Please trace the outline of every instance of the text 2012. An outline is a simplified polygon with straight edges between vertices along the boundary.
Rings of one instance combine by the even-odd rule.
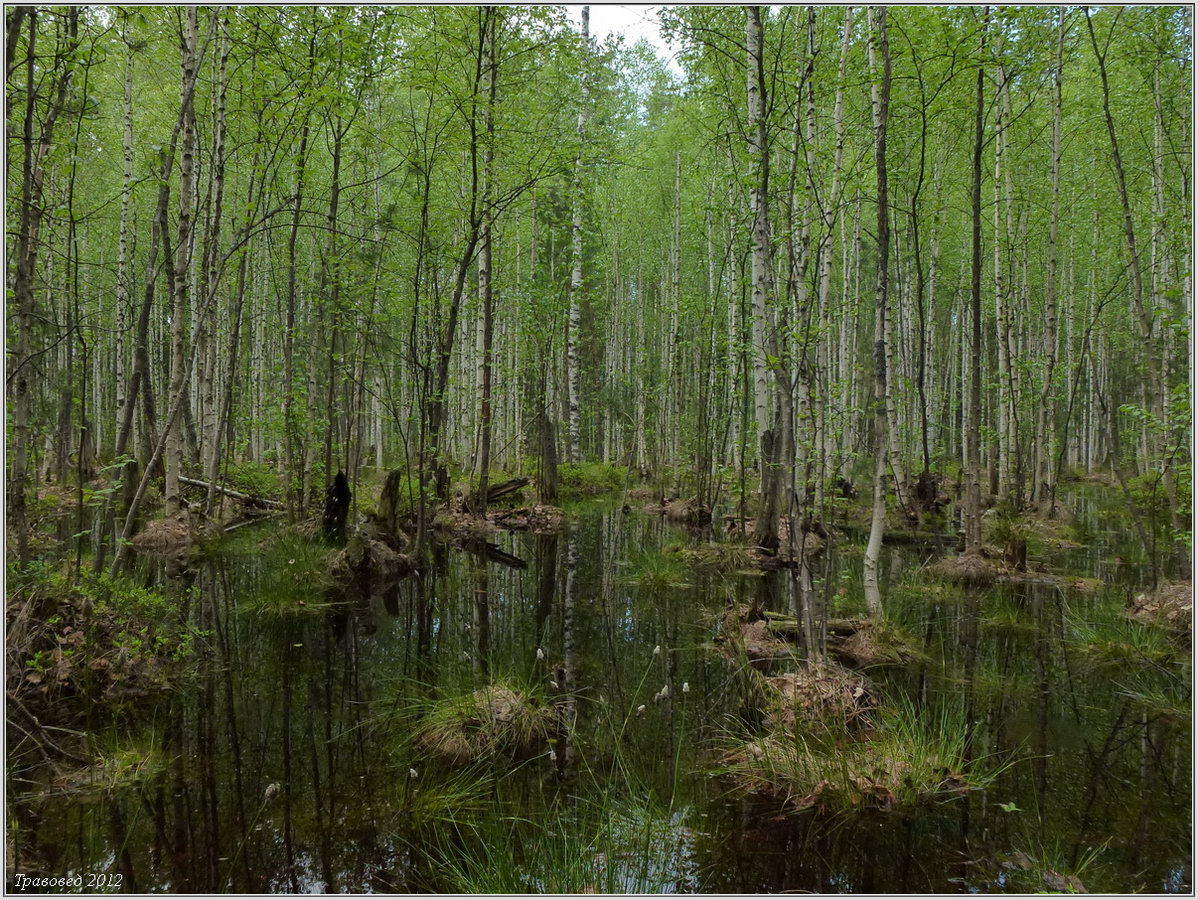
[[[120,888],[123,883],[123,873],[81,873],[65,876],[33,876],[17,872],[13,878],[13,887],[20,891],[30,890],[63,889],[80,888],[94,890],[108,888]]]

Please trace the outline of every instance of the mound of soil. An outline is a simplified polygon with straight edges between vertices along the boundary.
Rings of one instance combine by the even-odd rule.
[[[951,557],[945,557],[931,567],[931,571],[956,583],[967,586],[985,586],[993,583],[1001,573],[1001,569],[979,554],[974,553]]]
[[[766,678],[766,682],[773,691],[767,702],[765,721],[769,727],[792,729],[797,722],[848,725],[866,724],[867,712],[876,705],[869,681],[866,677],[834,663],[810,662],[797,671]]]
[[[1142,593],[1133,599],[1129,615],[1135,620],[1145,624],[1163,625],[1179,631],[1189,632],[1192,627],[1193,586],[1191,582],[1185,581],[1161,586],[1151,593]]]
[[[861,668],[884,665],[903,665],[918,656],[915,651],[902,640],[889,635],[882,639],[869,620],[852,620],[857,627],[850,634],[844,635],[830,632],[827,637],[827,650],[843,663],[852,667]]]
[[[490,520],[464,510],[451,511],[443,509],[439,510],[433,520],[433,526],[440,532],[455,538],[470,540],[481,540],[496,534],[498,530]]]
[[[826,545],[825,539],[817,532],[803,529],[795,533],[792,547],[792,524],[789,517],[783,516],[778,519],[778,530],[779,546],[777,551],[772,553],[760,547],[750,547],[749,549],[758,567],[771,569],[796,565],[800,555],[805,554],[809,559],[822,552]],[[726,530],[729,535],[751,541],[756,531],[756,522],[755,518],[725,516]]]
[[[721,572],[726,572],[749,568],[755,564],[755,557],[751,548],[744,544],[736,543],[722,543],[712,542],[682,550],[682,557],[690,564],[703,569]]]
[[[404,577],[412,571],[411,559],[406,555],[398,552],[378,538],[364,532],[356,532],[350,539],[346,547],[335,555],[329,562],[328,574],[335,587],[344,592],[355,592],[361,597],[369,598]]]
[[[566,525],[565,513],[558,507],[546,504],[534,504],[534,505],[495,511],[489,515],[489,521],[503,530],[528,532],[538,534],[556,533]]]
[[[768,661],[775,659],[788,659],[792,654],[792,647],[787,641],[777,638],[763,619],[740,625],[740,637],[746,654],[750,662]]]
[[[162,554],[171,554],[186,550],[194,543],[220,532],[220,526],[196,511],[181,510],[168,517],[153,520],[146,524],[142,531],[131,539],[131,543],[138,551]]]
[[[99,703],[115,708],[173,689],[185,672],[188,654],[163,616],[164,608],[146,612],[127,602],[100,603],[67,586],[53,593],[53,617],[36,614],[36,603],[17,591],[6,603],[6,693],[22,714],[34,716],[33,724],[71,724],[80,716],[95,712]]]
[[[652,515],[662,515],[669,521],[690,526],[707,524],[711,521],[711,510],[701,505],[693,498],[682,499],[680,498],[670,499],[663,497],[657,502],[649,504],[643,507],[644,513]]]
[[[499,685],[489,685],[464,698],[452,701],[430,714],[420,732],[418,740],[425,749],[456,764],[465,764],[484,756],[502,752],[515,754],[528,751],[538,742],[546,739],[554,717],[554,708],[541,705],[521,692]]]

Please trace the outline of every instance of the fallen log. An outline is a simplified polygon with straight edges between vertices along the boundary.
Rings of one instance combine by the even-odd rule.
[[[531,483],[531,478],[527,476],[522,476],[489,486],[487,493],[487,503],[489,504],[502,497],[515,492]]]
[[[191,478],[180,476],[179,481],[183,484],[190,486],[213,490],[217,492],[249,504],[279,509],[286,508],[282,502],[271,500],[247,494],[219,485]]]

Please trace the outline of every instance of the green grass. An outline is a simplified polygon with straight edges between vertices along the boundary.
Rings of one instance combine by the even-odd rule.
[[[1034,612],[1021,602],[1016,595],[1005,591],[992,591],[987,595],[981,621],[984,626],[998,631],[1009,632],[1034,632],[1038,628]]]
[[[633,553],[630,558],[626,580],[648,594],[660,594],[672,589],[688,587],[686,569],[681,552],[671,552],[667,546],[662,551],[642,550]]]
[[[773,797],[793,809],[815,808],[834,814],[846,814],[867,808],[888,809],[952,800],[969,791],[988,787],[1005,766],[992,759],[969,760],[967,750],[970,731],[962,705],[948,701],[932,711],[919,711],[912,702],[904,699],[880,708],[873,718],[877,725],[869,740],[850,740],[843,736],[828,736],[780,731],[734,745],[725,755],[721,773],[729,776],[741,791]]]
[[[558,466],[559,494],[563,500],[612,492],[624,489],[629,480],[628,470],[623,467],[599,462],[564,463]]]
[[[1098,845],[1086,847],[1079,855],[1072,842],[1056,837],[1045,841],[1028,826],[1018,830],[1012,851],[1000,855],[999,865],[1003,880],[993,879],[1004,892],[1035,893],[1079,893],[1083,890],[1091,892],[1125,892],[1117,877],[1112,879],[1106,856],[1109,839]]]
[[[599,792],[592,797],[564,798],[535,821],[502,813],[502,809],[472,827],[440,832],[425,853],[440,882],[436,889],[457,893],[504,894],[527,893],[650,893],[677,892],[680,871],[685,870],[684,812],[672,813],[652,796],[640,797]]]
[[[274,532],[244,551],[255,558],[258,571],[251,590],[242,595],[239,600],[240,609],[257,615],[280,616],[317,613],[330,606],[325,589],[332,584],[328,576],[329,559],[336,551],[291,529],[284,528]]]
[[[465,764],[498,755],[514,755],[532,752],[539,747],[546,747],[554,725],[556,713],[539,688],[504,679],[499,679],[481,688],[447,695],[430,702],[416,727],[417,744],[431,754],[457,764]]]
[[[1127,617],[1123,610],[1105,608],[1085,613],[1071,611],[1068,618],[1068,638],[1090,666],[1105,670],[1119,669],[1129,666],[1166,666],[1173,662],[1179,651],[1164,630],[1146,626]]]

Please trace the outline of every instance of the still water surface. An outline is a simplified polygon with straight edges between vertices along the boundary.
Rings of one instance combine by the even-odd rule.
[[[200,632],[200,673],[129,720],[91,723],[113,750],[148,761],[139,772],[104,791],[39,791],[9,804],[21,826],[15,854],[48,873],[120,873],[122,891],[401,892],[466,890],[759,892],[987,892],[1048,890],[1042,871],[1077,874],[1090,890],[1188,892],[1192,889],[1190,680],[1186,653],[1169,664],[1094,652],[1095,622],[1110,624],[1145,577],[1117,520],[1089,494],[1072,498],[1091,533],[1087,548],[1044,556],[1052,570],[1102,579],[1097,593],[1050,585],[1003,586],[972,592],[938,583],[920,572],[937,550],[885,547],[888,613],[920,642],[926,661],[870,672],[881,694],[930,708],[947,698],[965,704],[975,725],[974,752],[1011,763],[991,788],[945,804],[834,819],[809,811],[797,815],[731,795],[728,783],[711,774],[720,746],[745,725],[744,672],[713,645],[725,605],[758,595],[770,609],[793,612],[787,574],[706,574],[658,562],[662,551],[695,540],[684,531],[612,501],[571,507],[571,529],[560,536],[502,535],[493,540],[513,561],[449,549],[434,569],[345,609],[325,608],[317,554],[278,531],[243,529],[194,572],[167,584]],[[527,755],[459,769],[434,762],[411,738],[420,710],[440,696],[468,691],[498,680],[567,700],[575,728],[555,731]],[[860,547],[835,542],[816,567],[821,616],[860,613]]]

